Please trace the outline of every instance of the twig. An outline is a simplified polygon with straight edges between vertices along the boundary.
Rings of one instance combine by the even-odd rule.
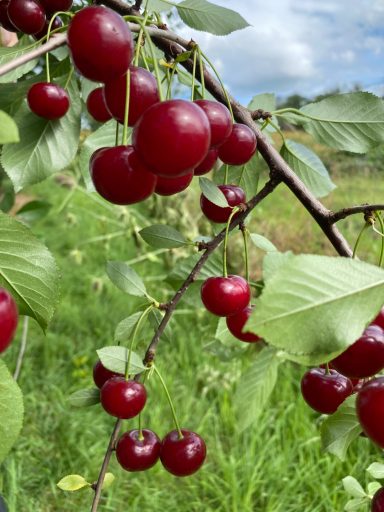
[[[333,213],[331,211],[329,221],[333,224],[352,215],[363,213],[365,214],[379,210],[384,210],[384,204],[367,204],[345,208]]]
[[[16,365],[16,368],[13,376],[16,381],[18,380],[21,371],[24,355],[26,350],[28,333],[29,321],[29,317],[25,315],[23,322],[23,328],[22,332],[21,343],[19,352]]]

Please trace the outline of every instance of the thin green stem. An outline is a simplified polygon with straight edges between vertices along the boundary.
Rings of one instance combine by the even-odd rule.
[[[381,242],[381,248],[380,253],[379,264],[380,268],[383,264],[384,258],[384,237],[382,237]],[[381,230],[381,231],[384,235],[384,223],[380,212],[379,211],[375,211],[375,214],[379,222]]]
[[[200,77],[200,78],[202,93],[202,97],[205,98],[205,81],[204,70],[204,66],[201,49],[200,48],[198,45],[197,48],[199,56]]]
[[[191,101],[194,101],[195,93],[196,74],[197,58],[197,52],[195,47],[193,54],[193,67],[192,78],[191,97]]]
[[[355,258],[359,246],[363,235],[366,230],[370,225],[369,223],[365,223],[360,232],[358,236],[354,247],[353,252],[352,258]]]
[[[267,123],[273,127],[279,134],[281,137],[283,141],[284,144],[285,142],[285,137],[282,131],[277,124],[273,123],[269,117],[267,120]]]
[[[225,164],[224,181],[225,186],[228,182],[229,169],[229,165],[227,164]]]
[[[229,234],[229,228],[233,218],[235,215],[240,209],[238,207],[234,207],[232,211],[227,222],[224,241],[223,250],[223,276],[228,278],[227,261],[227,250]]]
[[[325,372],[328,376],[331,372],[330,371],[330,367],[328,361],[326,364],[326,369],[325,367],[326,372]]]
[[[166,96],[166,99],[170,99],[171,97],[172,91],[172,87],[174,76],[177,68],[177,64],[178,63],[174,62],[168,85]]]
[[[135,66],[138,66],[140,54],[142,46],[143,40],[144,31],[142,27],[141,27],[136,44],[136,48],[135,52],[134,63]],[[147,10],[148,0],[145,5],[144,16],[143,22],[142,20],[143,25],[146,25],[149,16],[149,12]]]
[[[158,87],[159,93],[160,101],[163,101],[163,92],[162,88],[160,72],[157,60],[153,43],[151,38],[145,26],[141,23],[139,24],[142,26],[145,33],[146,39],[148,41],[151,55],[153,62],[154,69]]]
[[[245,267],[246,279],[248,283],[250,279],[249,264],[249,247],[248,240],[249,232],[247,228],[243,225],[241,228],[244,244],[244,253]]]
[[[294,108],[284,108],[272,112],[272,115],[277,116],[282,115],[285,113],[293,113],[302,117],[303,117],[307,118],[311,116],[307,116],[306,114],[299,110]]]
[[[66,81],[64,87],[65,91],[68,87],[74,72],[74,67],[71,67],[71,68]]]
[[[138,431],[139,433],[138,438],[141,442],[144,438],[142,431],[142,412],[139,413],[138,422]],[[143,385],[144,385],[147,379],[149,372],[150,371],[146,371],[144,374],[142,381]]]
[[[232,107],[230,99],[223,82],[218,72],[213,64],[207,56],[202,52],[200,53],[212,69],[216,76],[222,88],[224,95],[226,99],[227,105],[230,111],[232,118],[233,122],[234,120],[234,116]]]
[[[176,429],[177,430],[179,435],[179,439],[181,439],[184,437],[182,432],[180,426],[176,413],[174,405],[171,398],[170,394],[163,378],[155,365],[153,367],[155,372],[159,379],[162,385],[168,400],[171,410]]]
[[[128,121],[129,115],[130,93],[130,70],[128,69],[126,76],[126,99],[125,103],[124,122],[123,132],[122,143],[123,145],[127,145],[128,141]]]
[[[152,304],[146,308],[143,312],[138,321],[133,332],[131,339],[127,361],[125,373],[125,379],[128,380],[129,378],[129,371],[131,360],[133,348],[136,340],[137,335],[141,327],[143,322],[149,313],[154,307],[154,305]]]

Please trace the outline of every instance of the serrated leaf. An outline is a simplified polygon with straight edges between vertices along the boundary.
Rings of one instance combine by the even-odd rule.
[[[11,47],[0,47],[0,67],[11,61],[29,52],[34,45],[31,38],[27,36],[23,36],[20,40],[15,46]],[[33,69],[36,65],[39,60],[35,59],[28,62],[5,74],[0,76],[0,83],[7,83],[15,81]]]
[[[0,110],[0,145],[5,144],[18,142],[20,140],[17,126],[13,119],[6,113]]]
[[[83,477],[80,475],[75,474],[71,475],[68,475],[64,477],[57,483],[57,487],[64,491],[68,491],[73,492],[82,489],[82,488],[91,486],[91,484]]]
[[[266,404],[276,384],[279,362],[279,360],[276,355],[276,351],[271,347],[264,347],[261,351],[251,366],[242,377],[239,385],[234,396],[234,406],[237,417],[241,418],[241,422],[239,422],[239,430],[242,431],[256,423]]]
[[[355,478],[351,476],[346,476],[342,481],[345,492],[351,496],[355,498],[362,498],[366,497],[366,493],[361,485]]]
[[[183,246],[188,244],[188,242],[184,236],[178,231],[172,227],[166,225],[160,224],[156,224],[142,229],[139,233],[142,238],[151,246],[157,248],[175,248]]]
[[[81,104],[76,80],[72,79],[68,89],[71,105],[67,114],[59,120],[51,121],[38,117],[30,111],[26,103],[23,103],[14,118],[20,132],[20,142],[16,144],[8,144],[4,146],[1,159],[2,166],[14,185],[16,193],[26,186],[34,184],[44,180],[48,177],[69,165],[75,157],[79,143]]]
[[[127,294],[136,296],[147,297],[147,292],[144,283],[138,274],[124,262],[110,261],[107,264],[107,275],[115,286]]]
[[[337,456],[340,460],[344,461],[346,457],[347,451],[351,443],[359,436],[362,431],[360,424],[357,418],[355,406],[356,399],[356,395],[352,395],[345,400],[335,413],[327,417],[323,422],[321,426],[321,437],[323,449]]]
[[[91,388],[79,390],[71,394],[68,398],[68,402],[74,407],[80,408],[94,405],[100,402],[100,390],[97,388]]]
[[[281,155],[299,178],[316,197],[324,197],[337,187],[332,181],[326,168],[318,156],[307,147],[292,140],[285,140],[280,152]]]
[[[200,176],[199,181],[200,188],[202,193],[209,201],[217,206],[224,208],[228,208],[229,206],[226,198],[222,191],[210,180]]]
[[[138,311],[121,321],[117,326],[115,331],[114,340],[117,342],[125,342],[129,340],[135,328],[143,313],[142,311]]]
[[[0,463],[2,463],[16,441],[22,428],[24,411],[23,400],[23,395],[16,381],[14,380],[5,363],[0,358],[0,440]]]
[[[366,511],[367,504],[370,498],[366,497],[364,498],[356,498],[349,501],[346,505],[344,509],[345,512],[351,512]]]
[[[274,252],[278,251],[274,244],[265,237],[261,235],[253,233],[250,233],[250,238],[253,244],[258,248],[267,253],[272,252]]]
[[[129,352],[128,348],[120,346],[107,346],[96,351],[104,367],[111,371],[122,374],[125,374],[126,367],[128,360],[128,356]],[[147,369],[142,362],[142,358],[136,353],[132,351],[130,362],[129,374],[137,374]]]
[[[265,339],[272,345],[292,354],[301,355],[311,355],[319,363],[333,358],[358,339],[366,326],[373,318],[374,314],[382,305],[384,290],[384,270],[372,265],[354,259],[311,255],[297,255],[281,261],[276,271],[266,279],[265,286],[262,295],[256,301],[256,308],[249,321],[249,328]],[[273,252],[265,255],[265,261],[275,257]]]
[[[228,183],[239,185],[244,190],[247,200],[250,200],[257,193],[260,170],[258,154],[256,154],[250,161],[243,165],[239,166],[228,166]],[[226,166],[225,164],[213,172],[213,179],[216,184],[222,184]]]
[[[206,0],[184,0],[176,5],[178,13],[183,21],[190,27],[200,31],[208,32],[217,35],[227,35],[235,31],[248,27],[249,25],[241,15],[234,11],[215,4],[211,3]]]
[[[105,490],[110,487],[113,483],[115,479],[115,476],[111,473],[109,472],[105,474],[104,481],[102,487],[103,490]]]
[[[44,331],[52,317],[58,298],[58,287],[59,275],[54,258],[45,246],[31,232],[26,226],[5,214],[0,213],[0,286],[6,287],[12,294],[18,305],[20,313],[34,318],[41,326]]]
[[[376,463],[372,463],[367,469],[367,471],[373,478],[380,479],[384,479],[384,464],[374,462]]]

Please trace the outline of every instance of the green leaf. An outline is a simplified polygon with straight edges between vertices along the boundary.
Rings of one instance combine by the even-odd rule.
[[[90,388],[86,389],[79,390],[71,394],[68,398],[68,402],[74,407],[79,408],[91,406],[100,403],[100,390],[97,388]]]
[[[167,281],[171,283],[173,286],[177,287],[179,283],[184,281],[199,260],[201,256],[200,254],[195,254],[187,258],[178,261],[170,273],[167,277]],[[214,252],[208,259],[201,271],[196,277],[195,282],[199,282],[203,281],[209,277],[213,277],[222,274],[222,263],[221,256]]]
[[[6,113],[0,110],[0,145],[4,144],[20,142],[18,141],[20,140],[17,126],[13,119]]]
[[[316,197],[323,197],[327,195],[336,188],[335,184],[331,181],[328,171],[318,156],[307,147],[292,140],[286,140],[280,151],[281,155],[296,174]]]
[[[351,476],[346,476],[342,481],[345,492],[351,496],[355,498],[362,498],[366,497],[366,493],[361,485],[355,478]]]
[[[76,80],[72,79],[68,91],[70,96],[71,106],[67,114],[59,120],[51,121],[38,117],[30,111],[26,103],[22,104],[15,116],[15,121],[19,128],[20,138],[19,144],[4,145],[1,161],[5,171],[11,179],[17,192],[26,186],[40,182],[69,165],[76,155],[80,132],[80,124],[81,104]]]
[[[156,224],[142,229],[139,233],[142,238],[151,246],[157,248],[175,248],[183,246],[188,244],[188,242],[182,234],[178,231],[172,227],[166,225],[160,224]]]
[[[373,478],[380,479],[384,479],[384,464],[374,462],[376,463],[372,463],[367,469],[367,471]]]
[[[249,321],[249,328],[265,339],[272,345],[292,354],[301,355],[311,355],[316,363],[332,359],[359,338],[364,329],[382,305],[384,290],[384,270],[360,261],[347,258],[308,255],[290,256],[282,260],[278,258],[279,264],[272,275],[268,274],[262,296],[257,299],[255,309]],[[270,253],[265,256],[265,261],[274,260],[276,253]]]
[[[157,330],[164,316],[158,309],[152,309],[149,314],[149,321],[151,325],[155,332]],[[166,340],[169,342],[173,341],[172,340],[172,331],[170,325],[170,323],[168,323],[162,335],[162,339]]]
[[[35,200],[27,203],[21,208],[17,211],[17,218],[23,222],[27,224],[32,224],[40,220],[45,217],[49,212],[52,205],[45,201]]]
[[[227,35],[233,32],[250,26],[241,15],[234,11],[217,5],[204,0],[184,0],[176,5],[178,13],[185,24],[197,30],[207,32],[216,35]]]
[[[96,351],[104,367],[111,371],[122,374],[125,374],[126,366],[128,359],[129,350],[125,347],[119,346],[107,346]],[[129,372],[131,374],[137,374],[147,369],[142,362],[142,358],[136,353],[132,351]]]
[[[349,501],[346,505],[344,509],[345,512],[351,512],[366,511],[368,502],[369,502],[369,498],[367,497],[363,497],[365,498],[355,498]]]
[[[15,202],[15,194],[12,182],[5,174],[1,180],[0,189],[0,209],[4,212],[8,212],[13,206]]]
[[[278,251],[274,244],[265,237],[261,235],[253,233],[250,233],[250,238],[253,244],[258,248],[267,253],[272,252],[274,252]]]
[[[247,200],[251,199],[257,193],[260,170],[259,159],[257,153],[251,160],[244,165],[238,166],[228,166],[228,183],[236,184],[244,190]],[[226,166],[225,164],[213,172],[213,179],[216,184],[222,184]]]
[[[158,0],[148,0],[148,4],[147,7],[149,11],[154,12],[158,12],[165,11],[169,10],[173,8],[174,4],[166,1]]]
[[[20,313],[34,318],[44,331],[52,317],[58,298],[58,289],[59,273],[54,258],[45,246],[31,232],[26,226],[5,214],[0,213],[0,284],[10,291],[18,304]]]
[[[31,46],[37,46],[32,43],[33,40],[27,36],[23,36],[20,40],[15,46],[11,47],[0,47],[0,67],[11,61],[31,51]],[[30,71],[37,65],[39,59],[34,59],[19,67],[1,76],[0,77],[0,84],[3,83],[15,82],[18,79]]]
[[[275,94],[271,93],[262,93],[254,96],[248,105],[248,110],[256,110],[261,109],[265,111],[270,112],[276,110],[276,98]]]
[[[4,362],[0,358],[0,440],[0,464],[4,460],[7,455],[16,441],[22,428],[24,411],[22,392]]]
[[[117,342],[125,342],[130,339],[131,335],[132,335],[135,328],[143,313],[143,311],[138,311],[123,320],[117,325],[114,336],[114,340]]]
[[[68,475],[64,477],[57,483],[57,487],[64,491],[69,491],[73,492],[81,489],[85,487],[90,487],[91,485],[85,478],[80,475],[75,474],[71,475]]]
[[[112,282],[118,288],[129,295],[148,297],[144,283],[138,274],[124,262],[110,261],[107,264],[107,272],[108,276]]]
[[[367,492],[369,496],[370,497],[372,498],[378,490],[382,488],[382,485],[378,482],[369,482],[367,488]]]
[[[357,153],[364,153],[384,140],[384,101],[371,93],[365,92],[355,92],[328,97],[321,101],[307,105],[301,109],[302,113],[311,119],[302,118],[304,129],[321,143],[336,149]]]
[[[206,178],[200,176],[199,183],[202,193],[209,201],[218,206],[224,208],[228,208],[229,206],[226,198],[222,191],[213,182]]]
[[[105,490],[110,487],[113,483],[115,479],[115,476],[111,473],[109,472],[105,474],[105,475],[102,487],[103,490]]]
[[[265,347],[260,352],[252,365],[242,377],[238,387],[234,396],[234,404],[236,416],[241,419],[239,426],[240,432],[255,424],[267,403],[276,383],[279,363],[279,360],[276,355],[276,351],[271,347]]]
[[[337,456],[340,460],[344,461],[346,457],[347,451],[351,443],[359,436],[362,431],[360,424],[357,418],[355,407],[356,395],[352,395],[346,399],[336,412],[325,419],[321,426],[321,436],[323,449]]]

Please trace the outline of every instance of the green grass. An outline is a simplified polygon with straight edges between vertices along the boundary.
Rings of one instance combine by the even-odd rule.
[[[142,215],[167,222],[192,236],[197,236],[196,219],[202,235],[212,229],[197,213],[198,190],[193,190],[180,208],[180,198],[157,201],[127,210],[102,206],[78,191],[69,198],[69,191],[51,180],[31,190],[31,194],[46,198],[54,205],[49,216],[34,227],[34,231],[43,238],[57,258],[62,273],[60,305],[46,337],[31,321],[27,352],[20,380],[25,397],[25,425],[18,442],[4,465],[2,492],[9,504],[9,512],[68,512],[89,510],[92,496],[88,489],[71,494],[60,491],[55,484],[66,474],[79,473],[93,482],[96,478],[114,421],[97,406],[79,410],[71,409],[65,400],[72,391],[92,385],[91,372],[96,349],[112,343],[115,325],[137,308],[138,301],[121,293],[107,281],[104,270],[106,259],[127,260],[143,259],[132,265],[146,280],[150,293],[160,301],[169,299],[171,290],[164,282],[164,277],[178,259],[187,254],[184,249],[160,255],[137,240],[131,233],[145,223]],[[277,387],[266,410],[250,429],[240,435],[238,427],[242,420],[233,413],[233,391],[246,364],[236,360],[225,364],[203,348],[212,336],[213,319],[199,308],[191,313],[176,315],[173,325],[172,343],[163,340],[159,346],[158,363],[172,392],[182,425],[203,434],[208,446],[207,463],[196,476],[177,480],[159,466],[144,474],[125,474],[113,460],[110,469],[118,479],[104,495],[100,511],[181,512],[322,512],[341,511],[346,501],[340,482],[348,473],[364,481],[366,467],[381,455],[366,439],[360,438],[351,449],[348,461],[344,463],[321,452],[317,416],[304,404],[298,390],[302,368],[289,364],[281,368]],[[333,250],[308,215],[282,186],[278,192],[259,207],[253,216],[251,230],[267,236],[282,250],[333,254]],[[376,155],[363,159],[323,152],[338,188],[326,202],[331,209],[357,203],[382,200],[384,187]],[[144,414],[144,424],[163,435],[172,428],[171,415],[158,382],[154,376],[148,383],[149,401]],[[380,244],[377,236],[368,235],[359,256],[376,263]],[[354,218],[340,224],[352,244],[362,220]],[[241,267],[241,243],[232,238],[230,256],[234,268]],[[251,249],[252,274],[260,275],[261,253]],[[91,239],[122,230],[125,234],[111,239],[85,243]],[[18,347],[16,341],[4,358],[13,367]],[[140,339],[139,351],[148,343],[148,339]],[[136,427],[136,421],[126,422],[126,428]]]

